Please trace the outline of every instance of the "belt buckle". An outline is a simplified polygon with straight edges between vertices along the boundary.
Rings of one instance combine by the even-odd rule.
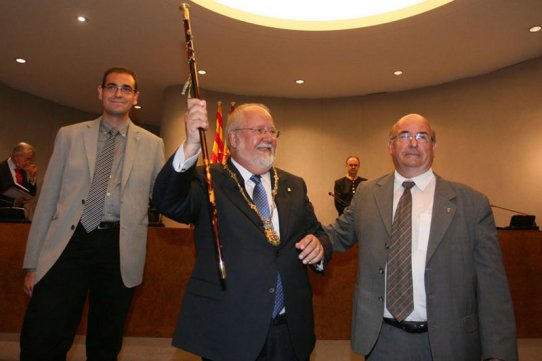
[[[428,326],[427,322],[423,322],[405,321],[399,322],[393,319],[384,318],[385,323],[386,323],[392,326],[400,329],[408,333],[424,333],[428,331]]]
[[[103,230],[109,228],[105,226],[105,222],[101,222],[96,228],[98,230]]]

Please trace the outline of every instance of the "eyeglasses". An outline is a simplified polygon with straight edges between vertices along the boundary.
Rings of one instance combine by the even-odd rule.
[[[120,90],[122,94],[127,95],[133,94],[137,91],[129,86],[121,86],[114,84],[108,84],[104,86],[101,87],[105,90],[112,93],[116,93],[118,89],[119,90]]]
[[[280,131],[275,129],[257,128],[239,128],[237,129],[232,130],[234,131],[249,130],[253,133],[259,135],[263,135],[267,132],[271,136],[275,138],[278,138],[280,135]]]
[[[394,140],[396,139],[400,142],[411,142],[415,138],[417,142],[422,143],[428,143],[433,141],[432,137],[428,133],[422,132],[417,133],[413,135],[408,132],[402,132],[394,136],[390,137],[390,140]]]

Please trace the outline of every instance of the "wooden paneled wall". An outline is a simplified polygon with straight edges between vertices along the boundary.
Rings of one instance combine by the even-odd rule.
[[[192,241],[192,231],[188,229],[154,227],[149,229],[148,252],[144,281],[142,285],[138,287],[126,330],[126,336],[171,337],[178,315],[183,294],[194,263],[194,249]],[[542,337],[542,257],[542,232],[532,231],[499,231],[505,266],[507,270],[518,324],[518,338],[538,338]],[[310,275],[314,293],[314,305],[316,321],[316,334],[318,339],[350,339],[351,307],[357,260],[357,246],[345,253],[335,255],[324,276]],[[0,290],[4,293],[0,297],[0,332],[19,332],[27,303],[27,299],[22,290],[24,273],[21,268],[26,240],[29,228],[29,224],[0,223]],[[85,317],[79,331],[84,332]]]

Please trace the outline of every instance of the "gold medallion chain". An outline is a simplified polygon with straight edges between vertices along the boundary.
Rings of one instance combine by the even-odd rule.
[[[280,237],[274,229],[272,223],[272,217],[275,207],[275,198],[278,192],[278,183],[279,177],[277,171],[273,166],[273,173],[274,175],[273,180],[274,182],[272,192],[272,203],[270,206],[270,217],[263,217],[252,200],[246,193],[244,189],[241,185],[235,173],[230,170],[227,164],[224,164],[224,168],[228,173],[230,177],[234,180],[243,197],[249,206],[258,216],[262,222],[264,228],[264,232],[266,236],[268,242],[274,246],[278,246],[280,243]]]

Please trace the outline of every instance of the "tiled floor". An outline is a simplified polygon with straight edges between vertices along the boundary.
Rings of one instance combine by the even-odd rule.
[[[119,361],[202,361],[199,357],[180,350],[170,345],[170,339],[162,338],[138,338],[129,337],[125,338],[123,350]],[[311,357],[311,361],[363,361],[364,358],[351,352],[350,347],[350,342],[347,340],[321,340],[317,342],[316,347]],[[520,361],[542,361],[542,339],[518,339],[519,347]],[[19,348],[18,341],[18,334],[0,333],[0,361],[17,361]],[[84,353],[84,337],[78,336],[70,353],[68,361],[83,361],[86,359]]]

